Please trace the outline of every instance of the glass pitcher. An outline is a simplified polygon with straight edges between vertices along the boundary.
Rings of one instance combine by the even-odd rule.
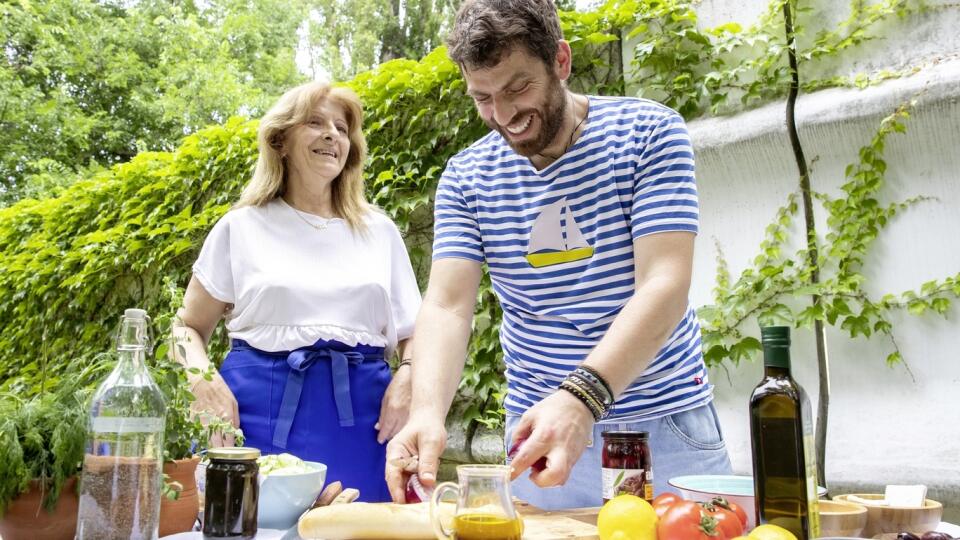
[[[437,538],[444,540],[521,540],[523,528],[522,522],[513,505],[509,487],[511,470],[509,466],[501,465],[459,465],[457,469],[458,483],[446,482],[438,485],[431,498],[430,509],[431,521]],[[439,505],[446,492],[453,492],[457,494],[452,531],[448,531],[441,519]]]

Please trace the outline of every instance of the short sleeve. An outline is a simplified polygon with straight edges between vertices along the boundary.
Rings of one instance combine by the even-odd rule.
[[[633,239],[660,232],[683,231],[697,233],[699,216],[693,149],[685,123],[677,113],[671,110],[662,120],[643,134],[643,126],[638,126],[638,140],[644,142],[635,174],[631,218],[631,233]]]
[[[484,256],[477,217],[469,207],[463,193],[458,176],[452,163],[449,163],[441,177],[436,191],[434,211],[434,237],[432,259],[436,260],[447,258],[462,258],[484,263]]]
[[[391,223],[390,249],[391,253],[391,271],[390,296],[392,307],[392,312],[398,340],[407,339],[413,335],[415,320],[421,304],[422,298],[420,292],[407,250],[400,234],[396,227]]]
[[[214,226],[206,238],[199,255],[193,266],[193,274],[209,294],[219,301],[231,304],[235,303],[235,291],[232,267],[230,239],[230,229],[228,215],[221,218]]]

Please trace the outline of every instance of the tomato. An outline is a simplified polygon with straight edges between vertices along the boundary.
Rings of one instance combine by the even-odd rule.
[[[739,517],[733,512],[717,504],[709,503],[705,503],[703,507],[706,514],[716,519],[719,528],[727,538],[733,538],[742,535],[744,527]]]
[[[717,521],[706,513],[698,503],[690,501],[680,501],[670,505],[657,526],[658,540],[727,540],[726,536],[718,527]]]
[[[661,518],[671,505],[675,503],[683,500],[679,495],[667,492],[657,496],[653,501],[653,506],[659,518]]]
[[[728,500],[723,497],[714,497],[711,502],[716,505],[734,512],[740,520],[741,524],[745,529],[747,527],[748,519],[746,511],[741,506],[734,502]]]

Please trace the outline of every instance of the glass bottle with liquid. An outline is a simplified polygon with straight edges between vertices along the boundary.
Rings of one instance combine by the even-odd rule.
[[[117,365],[100,385],[92,398],[87,446],[83,463],[76,540],[153,540],[158,538],[163,456],[165,405],[162,394],[147,370],[146,358],[150,349],[149,318],[143,309],[127,309],[122,319],[117,339]]]
[[[765,375],[753,392],[750,401],[750,418],[756,509],[758,523],[769,523],[780,526],[792,532],[800,540],[810,540],[820,536],[817,506],[817,472],[811,411],[809,401],[804,390],[791,376],[790,351],[790,327],[761,327]]]

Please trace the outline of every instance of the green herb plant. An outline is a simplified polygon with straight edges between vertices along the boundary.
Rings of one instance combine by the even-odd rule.
[[[36,481],[39,489],[43,490],[43,506],[48,512],[54,508],[66,480],[78,474],[83,458],[87,435],[87,411],[85,405],[85,393],[77,391],[74,386],[65,384],[56,391],[48,391],[25,398],[10,392],[0,393],[0,517],[5,512],[11,502],[30,488],[31,481]]]

